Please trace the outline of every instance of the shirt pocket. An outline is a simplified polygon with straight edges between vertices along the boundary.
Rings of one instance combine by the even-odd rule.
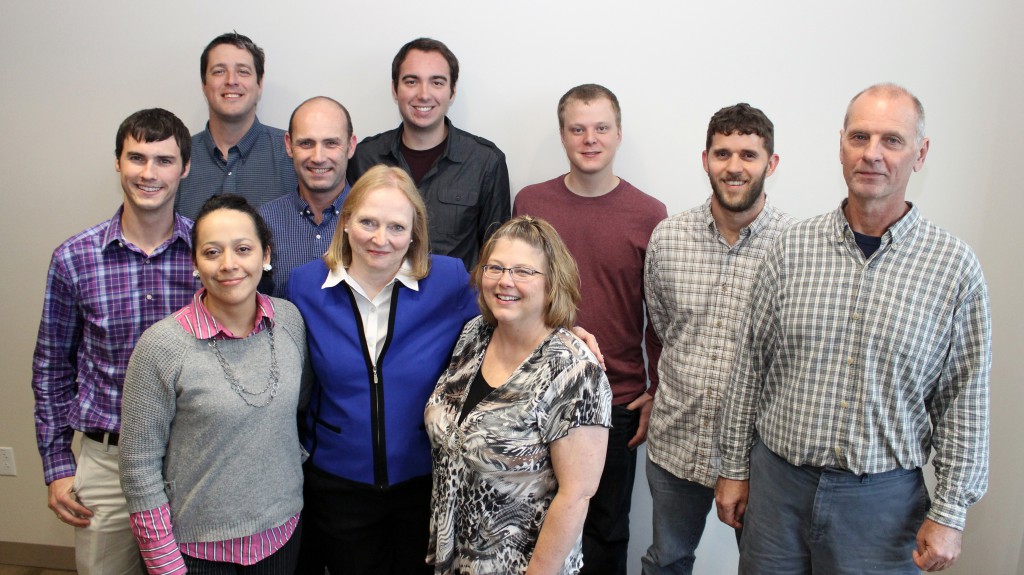
[[[430,214],[431,218],[432,231],[453,236],[464,235],[468,230],[472,230],[475,225],[480,194],[479,185],[470,186],[442,186],[437,193],[437,203],[434,207],[435,213]]]

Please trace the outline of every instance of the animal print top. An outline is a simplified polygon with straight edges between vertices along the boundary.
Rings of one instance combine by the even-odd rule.
[[[468,389],[479,370],[493,330],[480,316],[468,323],[456,344],[449,367],[442,375],[425,408],[426,428],[432,444],[433,468],[432,518],[427,562],[435,564],[435,574],[511,575],[525,572],[550,503],[558,490],[550,459],[550,444],[566,435],[574,427],[589,425],[611,426],[611,393],[607,378],[586,346],[564,328],[551,333],[504,383],[484,398],[459,426],[458,421]],[[567,575],[577,574],[583,563],[580,535],[559,573]]]

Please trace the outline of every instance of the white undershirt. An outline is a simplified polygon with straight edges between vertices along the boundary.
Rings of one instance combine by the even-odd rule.
[[[348,274],[346,269],[342,268],[331,270],[321,288],[326,289],[336,286],[344,281],[353,291],[366,338],[367,350],[375,367],[388,335],[388,330],[394,282],[399,281],[407,288],[418,291],[419,286],[418,281],[409,275],[410,269],[408,262],[403,262],[398,274],[380,290],[374,298],[369,298],[363,288],[356,279]]]

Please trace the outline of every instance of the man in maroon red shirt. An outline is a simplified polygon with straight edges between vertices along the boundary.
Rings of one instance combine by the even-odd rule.
[[[636,466],[635,448],[644,442],[657,380],[657,363],[662,346],[652,329],[645,330],[643,271],[648,240],[655,226],[667,216],[666,206],[614,174],[613,161],[621,139],[621,112],[617,98],[609,89],[592,83],[571,88],[559,101],[558,114],[561,139],[571,167],[568,173],[551,180],[526,187],[516,197],[512,215],[528,214],[547,220],[556,228],[576,260],[580,270],[582,299],[577,323],[595,335],[601,345],[613,394],[613,427],[610,433],[605,467],[597,494],[592,498],[583,533],[584,573],[625,575],[629,532],[628,516]],[[645,368],[643,350],[646,343],[649,369]]]

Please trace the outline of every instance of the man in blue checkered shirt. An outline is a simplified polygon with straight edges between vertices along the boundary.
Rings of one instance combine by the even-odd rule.
[[[740,573],[914,573],[944,569],[958,560],[968,507],[979,500],[987,489],[991,328],[987,289],[978,259],[967,244],[923,218],[917,206],[905,200],[909,176],[923,167],[929,147],[921,101],[901,87],[883,83],[864,90],[850,101],[840,136],[840,158],[849,194],[836,210],[792,226],[767,253],[740,330],[738,348],[723,406],[720,477],[716,486],[717,513],[725,524],[743,528],[740,546]],[[936,485],[930,497],[925,486],[922,470],[933,450]]]
[[[285,138],[286,148],[298,177],[298,186],[288,194],[265,204],[259,210],[273,234],[272,271],[265,275],[259,290],[277,297],[287,297],[287,283],[292,269],[321,257],[326,252],[336,230],[342,207],[350,188],[346,181],[347,166],[356,148],[356,140],[349,112],[342,104],[324,95],[305,100],[293,111]]]

